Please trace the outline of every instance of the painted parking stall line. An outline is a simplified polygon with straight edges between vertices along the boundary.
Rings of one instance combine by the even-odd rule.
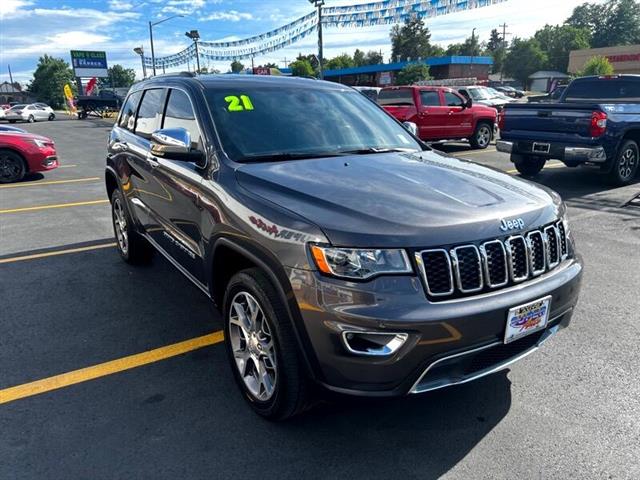
[[[89,201],[75,202],[59,204],[42,205],[27,207],[21,207],[17,208],[0,210],[0,214],[10,214],[28,212],[38,211],[52,209],[67,208],[76,207],[106,204],[110,202],[107,198],[102,200],[93,200]]]
[[[42,181],[36,182],[25,182],[13,184],[0,185],[0,190],[4,189],[8,189],[21,188],[42,186],[51,185],[72,184],[76,183],[95,182],[103,180],[99,177],[86,177],[88,178],[83,178],[63,180]]]

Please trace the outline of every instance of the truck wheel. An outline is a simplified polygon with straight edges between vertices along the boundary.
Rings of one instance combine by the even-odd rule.
[[[471,146],[475,149],[486,149],[490,144],[493,138],[493,129],[492,125],[486,122],[479,122],[474,133],[470,140]]]
[[[632,183],[638,171],[640,159],[638,144],[632,140],[625,140],[621,146],[615,159],[613,167],[609,175],[609,178],[612,184],[618,186],[623,186]]]
[[[24,159],[18,154],[9,150],[0,150],[0,184],[16,182],[22,180],[27,172],[27,168]]]
[[[539,173],[544,167],[546,160],[543,158],[535,156],[512,155],[512,160],[518,172],[524,177],[528,178],[533,177]]]
[[[310,382],[307,377],[299,351],[291,320],[284,304],[270,280],[259,268],[252,268],[236,273],[228,283],[224,299],[224,332],[226,351],[236,381],[245,399],[254,411],[263,417],[273,420],[286,420],[307,408],[310,394]]]
[[[115,235],[117,242],[118,251],[125,262],[134,265],[148,264],[151,260],[154,254],[154,250],[147,240],[136,231],[123,196],[117,188],[113,193],[111,199],[112,221]]]

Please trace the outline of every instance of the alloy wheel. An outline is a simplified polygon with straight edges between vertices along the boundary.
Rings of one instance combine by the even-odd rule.
[[[478,130],[477,136],[476,139],[479,146],[484,147],[488,146],[491,140],[491,130],[486,126],[481,126]]]
[[[118,246],[121,251],[124,255],[128,254],[129,243],[128,238],[126,216],[122,204],[119,198],[115,198],[113,202],[113,219]]]
[[[6,153],[0,153],[0,181],[3,183],[7,183],[15,181],[22,177],[24,165],[20,159]]]
[[[622,152],[621,158],[618,167],[619,174],[622,179],[626,180],[630,178],[633,174],[636,168],[636,165],[638,161],[637,154],[634,148],[629,147]]]
[[[268,401],[274,394],[278,378],[275,344],[267,317],[256,299],[245,290],[236,294],[231,303],[229,315],[229,338],[237,369],[247,389],[256,400],[263,401]]]

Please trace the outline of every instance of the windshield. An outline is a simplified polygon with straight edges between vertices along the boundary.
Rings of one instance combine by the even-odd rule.
[[[9,110],[19,110],[23,109],[28,105],[24,105],[20,104],[22,105],[16,105],[10,108],[12,109]]]
[[[473,88],[475,89],[468,89],[468,91],[471,96],[473,100],[487,100],[491,98],[491,96],[483,89],[477,88]]]
[[[206,94],[224,150],[233,160],[240,161],[264,160],[271,156],[273,160],[357,153],[374,153],[387,150],[418,151],[422,149],[419,143],[400,125],[371,101],[356,91],[349,89],[306,87],[245,86],[239,90],[233,87],[209,89]]]

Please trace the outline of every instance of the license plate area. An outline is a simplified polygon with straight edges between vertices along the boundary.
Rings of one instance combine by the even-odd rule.
[[[535,153],[549,153],[550,151],[550,144],[548,143],[540,143],[534,142],[532,147],[532,151]]]
[[[547,326],[550,312],[551,300],[552,296],[548,296],[510,309],[507,315],[504,343],[507,344],[543,329]]]

